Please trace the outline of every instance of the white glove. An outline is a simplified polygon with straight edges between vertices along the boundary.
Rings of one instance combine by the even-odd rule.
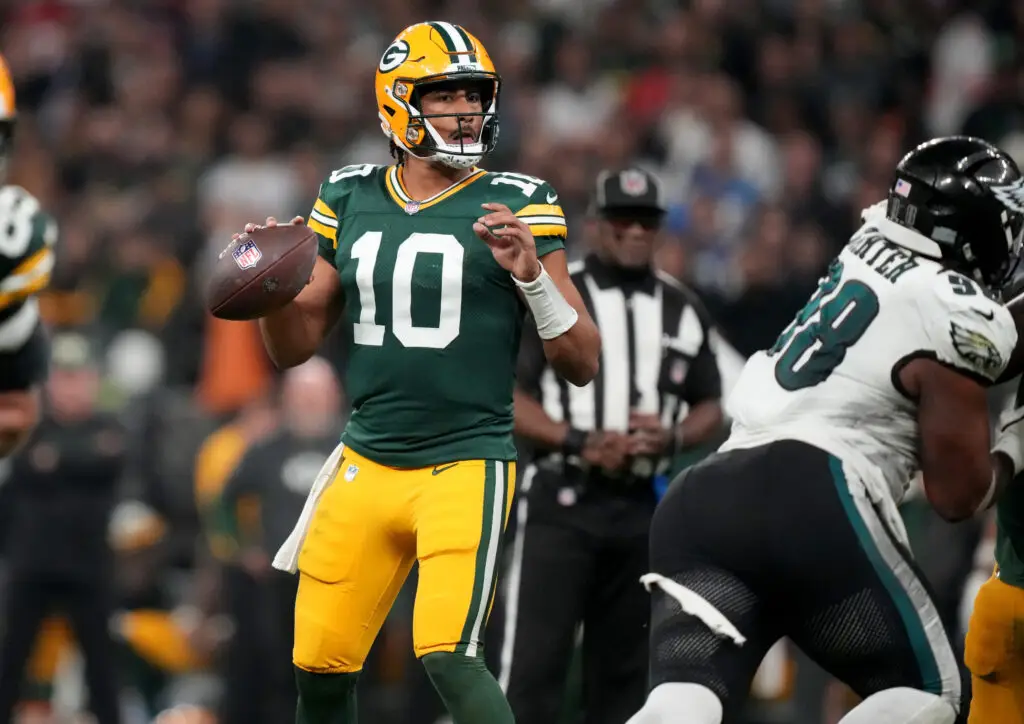
[[[1020,400],[1022,390],[1009,398],[1006,406],[1000,416],[995,434],[995,439],[992,452],[1001,452],[1012,460],[1015,477],[1024,467],[1024,400]]]

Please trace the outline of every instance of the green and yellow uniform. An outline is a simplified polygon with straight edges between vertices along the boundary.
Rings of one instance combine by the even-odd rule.
[[[362,165],[339,169],[323,184],[307,223],[320,235],[320,255],[337,269],[345,295],[344,322],[351,325],[354,343],[345,385],[354,410],[342,438],[347,448],[335,482],[322,495],[298,562],[301,576],[297,605],[295,663],[309,672],[357,672],[414,560],[419,560],[419,586],[414,617],[416,655],[445,651],[477,656],[495,585],[500,541],[512,498],[516,454],[512,436],[514,371],[525,310],[509,273],[500,267],[472,227],[488,202],[505,204],[532,228],[539,258],[564,247],[565,221],[554,190],[542,180],[523,175],[472,170],[466,178],[429,200],[413,201],[402,184],[402,167]]]
[[[1006,490],[996,506],[996,567],[992,577],[982,586],[975,600],[965,646],[965,662],[972,674],[972,701],[969,724],[1024,724],[1024,486],[1024,476],[1018,476]]]
[[[57,239],[57,225],[53,218],[42,210],[37,199],[19,186],[0,186],[0,391],[27,389],[45,378],[47,348],[40,328],[38,305],[33,297],[48,285],[54,261],[52,248]]]

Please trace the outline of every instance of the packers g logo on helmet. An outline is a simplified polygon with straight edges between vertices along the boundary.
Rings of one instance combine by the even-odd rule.
[[[387,73],[392,71],[399,67],[409,56],[409,44],[403,40],[397,40],[385,51],[380,61],[378,68],[381,73]]]
[[[418,158],[428,158],[454,168],[470,168],[495,147],[498,135],[497,103],[500,90],[500,80],[488,53],[479,40],[458,25],[440,21],[415,24],[402,31],[383,53],[377,68],[375,90],[382,131],[397,147]],[[419,100],[428,85],[453,81],[471,82],[479,86],[483,103],[483,110],[477,113],[441,114],[424,115]],[[459,117],[482,116],[480,136],[475,142],[449,143],[435,128],[430,119]]]

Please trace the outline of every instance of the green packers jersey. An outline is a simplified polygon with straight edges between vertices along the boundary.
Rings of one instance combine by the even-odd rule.
[[[52,248],[57,236],[57,228],[54,219],[43,212],[38,201],[31,194],[17,186],[9,185],[0,187],[0,320],[5,318],[28,297],[45,288],[48,283],[54,262]]]
[[[1000,498],[997,507],[996,561],[999,569],[999,577],[1003,582],[1024,589],[1024,488],[1020,487],[1024,481],[1019,475],[1006,489]]]
[[[0,186],[0,392],[28,389],[46,377],[48,349],[39,324],[39,306],[32,296],[48,285],[54,261],[52,250],[57,234],[56,224],[51,217],[43,213],[37,200],[29,193],[17,186]]]
[[[473,171],[467,178],[429,200],[414,201],[403,188],[401,166],[356,165],[336,170],[323,184],[307,224],[320,235],[320,255],[337,269],[347,302],[343,318],[352,328],[353,344],[345,387],[354,408],[342,440],[361,454],[388,466],[412,468],[470,459],[514,460],[512,394],[524,308],[509,273],[496,264],[489,247],[474,234],[473,223],[487,212],[482,203],[504,203],[532,228],[539,257],[564,247],[566,224],[554,190],[542,180],[519,174]]]

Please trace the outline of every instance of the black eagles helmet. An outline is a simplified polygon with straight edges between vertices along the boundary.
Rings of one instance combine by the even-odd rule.
[[[1017,264],[1024,232],[1024,180],[1016,164],[1010,156],[990,143],[974,137],[954,136],[935,139],[920,145],[907,154],[897,166],[894,182],[889,192],[886,217],[890,220],[925,237],[921,249],[915,245],[914,251],[941,260],[946,266],[971,278],[991,292],[999,292],[1007,283]]]

